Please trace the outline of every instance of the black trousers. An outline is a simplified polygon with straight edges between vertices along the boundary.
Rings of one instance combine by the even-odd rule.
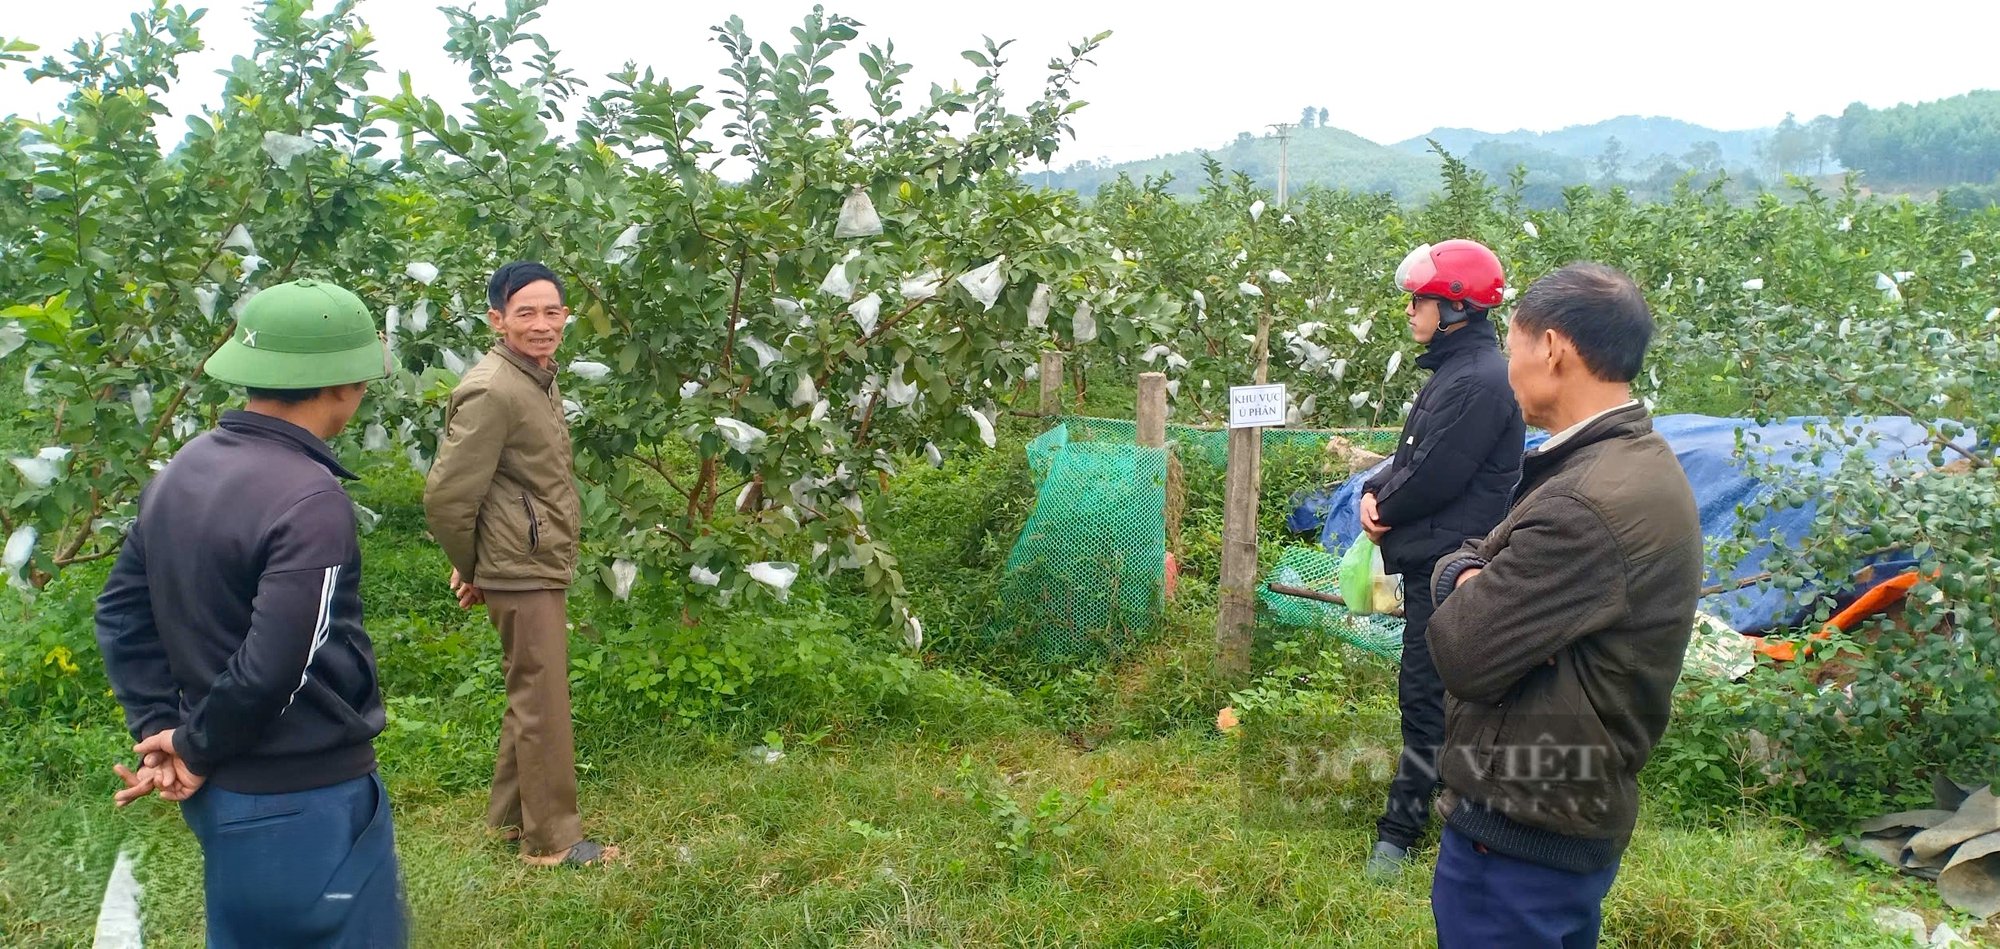
[[[1411,847],[1423,836],[1431,821],[1432,799],[1438,785],[1438,753],[1444,737],[1444,689],[1431,656],[1425,633],[1435,608],[1430,595],[1435,560],[1404,569],[1406,624],[1398,680],[1398,691],[1403,749],[1389,790],[1386,810],[1378,822],[1378,838],[1406,849]]]

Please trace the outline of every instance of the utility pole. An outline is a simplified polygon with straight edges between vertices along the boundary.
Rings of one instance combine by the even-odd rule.
[[[1294,127],[1294,123],[1275,123],[1267,126],[1275,130],[1281,149],[1281,159],[1278,177],[1277,206],[1282,210],[1286,205],[1288,186],[1288,143],[1290,130]]]

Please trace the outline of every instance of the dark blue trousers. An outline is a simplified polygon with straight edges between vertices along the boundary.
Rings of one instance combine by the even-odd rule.
[[[1600,932],[1602,903],[1616,877],[1618,865],[1583,875],[1555,869],[1482,850],[1474,841],[1447,825],[1442,835],[1432,891],[1432,905],[1440,949],[1585,949],[1596,945]]]
[[[1424,835],[1432,816],[1432,804],[1438,785],[1438,753],[1444,738],[1444,686],[1432,659],[1426,635],[1428,624],[1435,610],[1428,591],[1434,560],[1403,570],[1407,593],[1405,600],[1405,627],[1398,674],[1398,697],[1403,748],[1388,793],[1385,812],[1378,822],[1378,839],[1408,849],[1414,847]]]
[[[387,792],[374,773],[323,788],[280,794],[244,794],[206,786],[183,804],[183,816],[203,849],[208,945],[213,949],[245,947],[383,947],[398,949],[408,942]]]

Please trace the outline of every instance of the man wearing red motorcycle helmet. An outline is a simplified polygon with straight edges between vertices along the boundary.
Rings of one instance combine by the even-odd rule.
[[[1392,461],[1367,481],[1361,504],[1362,528],[1380,547],[1386,572],[1402,574],[1407,584],[1424,589],[1439,558],[1458,549],[1466,540],[1485,536],[1505,515],[1521,472],[1525,427],[1488,312],[1505,300],[1505,276],[1498,256],[1479,242],[1457,239],[1415,248],[1396,270],[1397,287],[1411,295],[1406,311],[1412,337],[1428,349],[1416,363],[1433,374],[1413,402]],[[1444,690],[1424,636],[1434,607],[1429,596],[1408,596],[1398,689],[1403,749],[1365,873],[1378,883],[1394,878],[1430,823],[1432,797],[1438,786],[1437,754],[1444,737]]]

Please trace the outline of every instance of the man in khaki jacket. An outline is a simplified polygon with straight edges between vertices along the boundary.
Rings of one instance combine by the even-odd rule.
[[[426,520],[453,566],[450,583],[463,608],[484,602],[503,645],[507,702],[486,823],[507,840],[520,840],[522,860],[534,865],[597,864],[617,857],[616,849],[584,838],[578,806],[568,673],[566,595],[577,562],[580,504],[574,480],[572,451],[553,360],[568,318],[560,278],[540,263],[521,261],[502,266],[489,281],[489,322],[500,341],[463,378],[450,398],[445,432],[426,483]]]

